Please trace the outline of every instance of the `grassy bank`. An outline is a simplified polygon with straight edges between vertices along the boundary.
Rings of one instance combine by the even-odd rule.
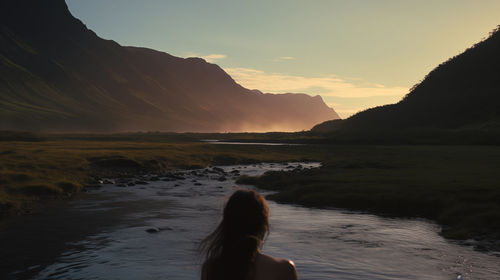
[[[252,184],[264,189],[277,190],[269,198],[277,201],[316,207],[337,207],[401,217],[423,217],[437,221],[443,228],[442,233],[446,238],[461,239],[473,238],[483,240],[487,239],[500,240],[500,157],[500,148],[483,146],[324,146],[323,167],[318,170],[296,170],[289,172],[270,172],[260,177],[241,177],[239,183]]]
[[[23,136],[19,141],[12,141],[15,136],[0,142],[0,216],[12,213],[22,212],[41,202],[55,198],[68,196],[87,186],[97,184],[96,179],[120,176],[130,176],[150,172],[161,172],[174,168],[197,168],[213,165],[239,164],[266,161],[285,161],[307,159],[308,155],[315,154],[309,147],[269,146],[243,146],[217,145],[198,143],[196,137],[183,135],[157,134],[152,135],[144,134],[124,134],[120,135],[39,135],[32,137]]]
[[[337,207],[403,217],[421,217],[433,219],[443,226],[443,236],[450,238],[463,239],[468,238],[500,240],[500,172],[500,146],[411,146],[335,145],[272,146],[236,145],[216,145],[200,143],[199,139],[240,139],[264,141],[273,135],[260,135],[256,138],[250,134],[170,134],[145,133],[139,134],[95,135],[24,135],[18,140],[15,134],[0,142],[0,215],[22,212],[41,202],[55,198],[64,197],[96,183],[97,178],[135,175],[150,172],[161,172],[174,168],[197,168],[213,165],[241,164],[268,161],[276,162],[297,161],[323,161],[323,168],[316,170],[297,170],[286,172],[270,172],[259,178],[240,178],[240,182],[278,191],[269,198],[279,201],[317,207]],[[278,134],[285,139],[290,135]]]

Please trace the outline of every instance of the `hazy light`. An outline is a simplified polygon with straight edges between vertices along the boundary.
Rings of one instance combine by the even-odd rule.
[[[372,107],[396,102],[408,93],[408,88],[402,87],[389,87],[379,84],[368,84],[361,86],[356,85],[341,78],[335,75],[329,75],[317,77],[307,77],[295,75],[288,75],[280,73],[269,73],[259,70],[247,68],[224,68],[239,84],[251,89],[258,89],[264,92],[277,93],[306,93],[312,95],[321,95],[327,104],[332,107],[344,118],[362,110]]]
[[[235,79],[244,86],[268,92],[300,92],[312,95],[321,95],[327,104],[334,105],[334,109],[344,117],[366,108],[398,101],[415,84],[440,63],[461,52],[488,35],[499,23],[500,0],[440,0],[403,1],[391,0],[365,1],[328,0],[308,1],[301,0],[245,1],[218,0],[208,1],[149,1],[145,3],[133,0],[67,0],[71,12],[99,35],[126,45],[143,46],[167,52],[182,57],[197,56],[231,71]]]
[[[207,62],[214,63],[218,60],[220,60],[226,58],[227,56],[223,54],[215,54],[203,55],[195,53],[188,53],[183,57],[199,57],[205,59]]]

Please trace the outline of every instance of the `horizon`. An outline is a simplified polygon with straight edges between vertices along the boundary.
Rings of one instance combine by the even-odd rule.
[[[223,68],[235,81],[247,88],[269,93],[303,93],[313,96],[318,95],[344,119],[357,112],[373,107],[397,102],[408,93],[410,88],[441,63],[458,54],[485,38],[499,24],[495,13],[500,7],[500,2],[484,0],[480,4],[463,1],[404,3],[386,0],[382,4],[338,1],[318,1],[312,2],[292,1],[274,1],[270,4],[262,1],[250,4],[221,1],[207,3],[187,1],[177,2],[149,1],[147,5],[130,1],[94,1],[67,0],[70,12],[101,37],[114,40],[123,45],[146,47],[182,57],[200,57]]]

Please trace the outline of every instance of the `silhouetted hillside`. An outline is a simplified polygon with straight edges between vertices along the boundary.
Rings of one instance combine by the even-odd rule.
[[[398,103],[372,108],[357,114],[343,121],[329,121],[318,125],[311,131],[322,132],[330,132],[341,135],[347,134],[351,135],[378,132],[381,139],[384,133],[389,136],[417,135],[423,133],[430,137],[434,134],[442,134],[444,130],[451,132],[468,131],[483,131],[483,134],[495,131],[500,131],[500,28],[496,28],[486,40],[478,43],[461,54],[456,56],[441,64],[428,74],[422,82],[412,88],[410,93]]]
[[[339,117],[332,109],[326,106],[321,98],[298,94],[272,95],[246,89],[239,85],[217,65],[208,63],[200,58],[181,58],[149,49],[132,47],[123,47],[113,41],[101,39],[81,22],[72,16],[63,0],[40,1],[34,0],[3,0],[0,5],[0,129],[50,131],[133,131],[137,130],[188,131],[228,131],[301,130],[308,129],[318,122]]]

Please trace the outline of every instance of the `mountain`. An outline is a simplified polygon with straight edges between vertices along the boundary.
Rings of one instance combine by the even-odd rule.
[[[473,131],[479,131],[483,134],[495,132],[496,136],[500,130],[500,26],[492,32],[488,38],[476,44],[461,54],[456,56],[441,64],[433,70],[398,103],[372,108],[357,114],[345,120],[335,120],[322,123],[314,127],[311,131],[342,135],[351,133],[361,135],[365,133],[377,133],[382,136],[409,133],[415,135],[419,132],[433,133]]]
[[[261,131],[278,130],[295,131],[309,129],[315,124],[328,119],[339,118],[335,111],[327,106],[319,96],[311,97],[304,94],[266,94],[259,91],[246,89],[235,82],[223,69],[200,58],[181,58],[151,49],[121,46],[114,41],[101,39],[80,21],[72,16],[64,0],[1,0],[0,8],[0,130],[27,130],[59,132],[176,131],[218,132],[231,131]]]

